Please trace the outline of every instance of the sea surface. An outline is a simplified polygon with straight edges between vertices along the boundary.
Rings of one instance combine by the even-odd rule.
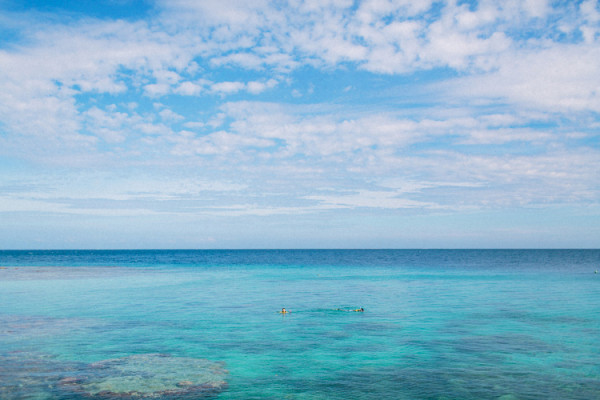
[[[110,399],[114,398],[197,399],[502,399],[600,399],[600,270],[600,250],[298,250],[196,251],[151,250],[145,251],[0,251],[0,399]],[[290,313],[278,313],[284,306]]]

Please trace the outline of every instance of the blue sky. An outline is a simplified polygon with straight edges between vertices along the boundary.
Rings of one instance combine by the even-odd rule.
[[[492,0],[487,1],[331,0],[218,0],[172,0],[30,1],[0,0],[0,248],[455,248],[600,247],[600,5],[598,1]]]

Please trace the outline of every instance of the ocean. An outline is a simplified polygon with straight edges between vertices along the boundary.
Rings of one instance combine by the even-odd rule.
[[[583,399],[600,399],[600,271],[600,250],[130,250],[116,251],[0,251],[0,400],[27,399],[378,399]]]

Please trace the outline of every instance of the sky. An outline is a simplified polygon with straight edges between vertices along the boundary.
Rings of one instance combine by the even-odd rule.
[[[600,5],[599,1],[499,0],[464,1],[360,0],[0,0],[0,249],[285,248],[600,248]]]

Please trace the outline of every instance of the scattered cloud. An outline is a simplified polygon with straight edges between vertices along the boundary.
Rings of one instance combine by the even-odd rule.
[[[532,110],[565,114],[573,112],[600,112],[600,83],[597,78],[600,72],[600,47],[596,45],[578,44],[567,45],[554,45],[542,49],[517,51],[502,58],[495,71],[485,74],[464,77],[449,82],[447,90],[451,95],[471,99],[475,98],[489,103],[504,102]]]
[[[108,215],[195,214],[209,216],[270,216],[358,210],[441,212],[559,205],[586,206],[599,204],[600,6],[597,0],[570,2],[499,0],[463,1],[355,0],[218,1],[158,0],[150,12],[136,20],[8,11],[0,19],[14,32],[0,48],[0,185],[4,187],[22,167],[25,178],[46,176],[51,181],[64,174],[71,183],[33,192],[24,189],[1,195],[0,212]],[[91,175],[90,170],[102,171],[116,181],[115,186]],[[160,171],[160,178],[146,175],[145,170]],[[97,184],[101,191],[83,183],[86,179]],[[181,180],[181,168],[192,178]]]
[[[393,209],[416,208],[439,208],[439,206],[433,203],[422,202],[400,197],[396,193],[387,191],[368,191],[364,190],[356,193],[341,195],[330,195],[308,196],[305,198],[319,201],[329,206],[339,208],[374,208]]]

